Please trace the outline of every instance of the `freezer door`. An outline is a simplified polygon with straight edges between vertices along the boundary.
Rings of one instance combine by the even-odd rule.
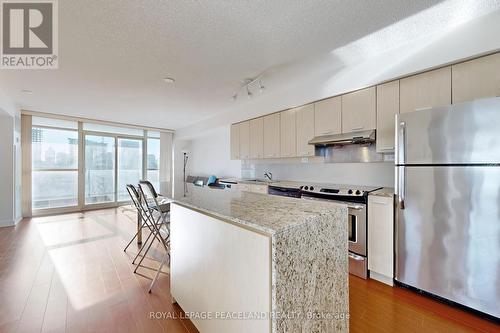
[[[496,317],[500,317],[500,237],[500,167],[399,167],[396,173],[398,180],[404,175],[403,180],[397,183],[397,195],[403,199],[404,208],[398,200],[396,212],[396,280],[409,285],[467,306]]]
[[[397,130],[396,137],[396,164],[405,164],[409,165],[422,164],[485,164],[500,163],[500,98],[491,98],[439,108],[417,111],[398,115],[396,126]]]

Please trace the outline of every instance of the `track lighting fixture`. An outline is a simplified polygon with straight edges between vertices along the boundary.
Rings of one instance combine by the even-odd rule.
[[[248,78],[242,81],[242,83],[240,87],[232,96],[232,100],[235,101],[238,99],[239,94],[242,89],[246,89],[246,94],[249,99],[253,97],[254,96],[254,92],[257,88],[257,86],[260,93],[263,93],[266,88],[263,83],[262,74],[254,78]]]

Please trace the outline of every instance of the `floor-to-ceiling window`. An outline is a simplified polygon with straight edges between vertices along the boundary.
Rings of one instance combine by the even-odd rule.
[[[32,210],[78,206],[78,126],[77,122],[57,120],[48,120],[44,118],[34,117],[32,119],[31,144],[32,160],[31,164],[32,174],[31,178],[32,182]]]
[[[160,132],[135,128],[111,126],[100,123],[62,120],[32,116],[31,125],[31,163],[32,201],[31,206],[33,212],[50,209],[81,209],[86,207],[113,206],[130,200],[126,187],[127,184],[136,184],[143,179],[150,180],[156,189],[160,191]]]

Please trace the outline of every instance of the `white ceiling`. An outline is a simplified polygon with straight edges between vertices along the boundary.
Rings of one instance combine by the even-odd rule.
[[[8,70],[1,73],[0,84],[20,108],[38,111],[165,128],[179,129],[226,112],[242,101],[232,102],[231,97],[243,79],[264,73],[265,80],[283,88],[288,84],[298,79],[290,68],[303,66],[308,60],[344,47],[404,20],[442,5],[440,0],[390,0],[380,1],[352,0],[340,1],[324,0],[272,0],[237,1],[211,0],[199,1],[177,0],[164,1],[152,0],[59,0],[59,70]],[[491,0],[452,0],[454,9],[457,2],[472,4],[477,15],[499,7],[499,2]],[[340,62],[355,56],[369,57],[370,47],[336,55]],[[405,41],[391,33],[391,45],[378,42],[378,47],[393,47]],[[435,22],[448,19],[450,7],[442,6],[441,14],[433,17]],[[170,85],[163,82],[165,76],[175,77],[176,82]],[[24,89],[33,90],[31,96],[20,92]],[[412,27],[418,34],[420,27],[414,23]],[[423,20],[420,24],[424,32],[427,21]],[[268,85],[267,94],[272,94],[273,88]],[[374,43],[368,39],[367,46]]]

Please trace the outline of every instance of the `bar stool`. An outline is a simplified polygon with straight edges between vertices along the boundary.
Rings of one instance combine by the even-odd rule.
[[[138,213],[142,215],[142,209],[140,203],[140,199],[139,194],[137,190],[134,185],[130,184],[126,184],[126,189],[132,201],[133,205]],[[138,236],[141,231],[142,233],[142,229],[148,229],[152,232],[152,229],[149,223],[149,219],[142,219],[142,224],[141,229],[136,232],[136,233],[126,246],[124,249],[124,253],[126,251],[131,244]]]
[[[170,259],[170,222],[169,216],[170,208],[170,202],[164,202],[157,193],[152,184],[148,181],[141,181],[139,184],[139,193],[142,200],[140,201],[142,210],[146,212],[148,216],[152,221],[155,236],[149,243],[143,255],[134,272],[136,272],[138,268],[141,264],[152,245],[155,239],[159,239],[163,245],[166,252],[151,284],[149,290],[150,293],[163,267]],[[155,219],[155,215],[159,216]]]

